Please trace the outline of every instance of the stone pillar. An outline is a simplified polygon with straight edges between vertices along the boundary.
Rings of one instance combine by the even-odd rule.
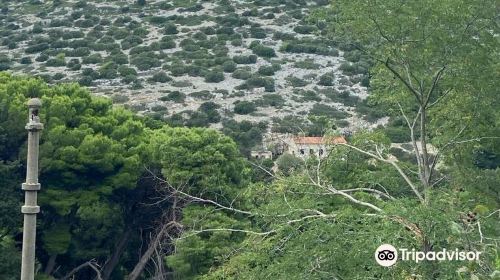
[[[37,193],[40,189],[40,185],[38,182],[38,166],[39,144],[39,139],[40,133],[44,126],[40,122],[39,111],[42,104],[39,99],[35,98],[28,101],[29,114],[29,118],[25,128],[28,132],[27,168],[26,178],[26,182],[22,184],[22,188],[25,192],[25,205],[20,209],[24,216],[22,255],[21,280],[34,280],[35,254],[36,228],[36,215],[41,210],[37,204]]]

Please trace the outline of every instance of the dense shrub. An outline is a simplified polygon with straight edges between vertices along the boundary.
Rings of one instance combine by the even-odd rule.
[[[259,39],[263,39],[266,38],[267,35],[265,30],[259,27],[252,27],[250,30],[250,36],[253,38]]]
[[[260,75],[267,76],[273,76],[275,73],[275,68],[273,66],[267,65],[263,65],[265,66],[261,66],[258,70],[258,72]]]
[[[234,30],[233,27],[227,26],[223,26],[221,27],[216,30],[216,34],[221,34],[230,35],[234,34]]]
[[[320,69],[321,65],[316,63],[315,63],[314,59],[307,59],[299,61],[298,61],[294,63],[294,67],[298,68],[303,69],[315,70]]]
[[[46,61],[46,66],[53,67],[61,67],[66,65],[65,57],[64,54],[60,54],[53,58]]]
[[[225,61],[222,66],[224,71],[224,72],[229,73],[233,73],[237,68],[237,64],[233,61]]]
[[[91,68],[83,68],[82,70],[82,74],[83,76],[87,76],[93,79],[98,79],[99,77],[99,72],[98,72]]]
[[[243,43],[242,39],[236,38],[238,39],[235,39],[231,40],[231,45],[236,47],[238,46],[242,46],[243,44]]]
[[[249,79],[252,75],[253,74],[249,71],[244,69],[238,69],[233,72],[232,77],[238,79],[245,80]]]
[[[335,49],[330,48],[330,47],[323,43],[311,41],[302,41],[296,40],[298,41],[288,41],[281,47],[281,51],[293,53],[307,53],[323,55],[327,55],[338,56],[338,51]]]
[[[275,84],[274,79],[267,77],[263,77],[256,75],[254,75],[247,80],[242,84],[235,88],[239,90],[247,89],[251,89],[255,88],[264,87],[266,92],[274,92],[275,90]]]
[[[153,16],[149,18],[149,22],[153,24],[160,25],[165,23],[169,21],[170,20],[166,17],[160,16]]]
[[[172,23],[168,23],[165,27],[164,29],[164,33],[168,35],[172,35],[180,33],[179,32],[176,25]]]
[[[81,47],[73,50],[66,50],[63,52],[67,55],[65,56],[74,57],[82,57],[87,56],[91,54],[91,50],[89,48],[85,47]]]
[[[184,8],[180,8],[179,11],[180,12],[197,12],[203,10],[203,5],[198,3],[198,4],[193,5],[189,7]]]
[[[249,114],[255,111],[256,111],[256,107],[254,103],[253,102],[245,101],[236,101],[234,104],[234,112],[238,114],[243,115]]]
[[[176,47],[176,43],[175,40],[170,37],[166,36],[162,38],[160,42],[160,49],[171,49]]]
[[[92,54],[83,58],[82,60],[82,64],[97,64],[102,62],[102,58],[100,54],[99,53],[96,53]]]
[[[294,40],[296,37],[296,35],[291,33],[285,33],[281,32],[277,31],[279,32],[275,32],[273,36],[273,40],[281,40],[285,41],[290,40]]]
[[[259,43],[252,43],[250,47],[252,49],[253,53],[259,56],[264,57],[275,57],[276,55],[276,54],[273,48],[268,47],[264,46]]]
[[[74,22],[74,26],[77,27],[84,28],[88,28],[92,27],[97,24],[97,21],[94,19],[81,19],[83,20],[78,20]]]
[[[111,96],[111,101],[112,99],[113,103],[124,103],[129,101],[129,97],[125,95],[119,94],[115,94]]]
[[[122,76],[121,82],[125,84],[130,84],[133,83],[131,84],[141,83],[138,80],[137,76],[135,75],[127,75],[123,77]]]
[[[343,71],[346,75],[350,76],[360,74],[367,74],[370,66],[367,62],[360,61],[355,63],[345,62],[340,65],[339,69]]]
[[[87,39],[75,39],[77,40],[70,41],[68,44],[68,46],[74,49],[76,49],[82,47],[87,47],[92,43]]]
[[[161,62],[158,59],[155,54],[150,52],[145,52],[147,53],[142,53],[138,55],[133,57],[131,60],[131,64],[132,64],[138,68],[136,69],[142,70],[140,71],[148,70],[152,68],[161,66]]]
[[[320,77],[319,82],[318,80],[318,85],[327,86],[332,86],[334,82],[334,77],[333,73],[326,73],[321,76]]]
[[[256,8],[252,8],[254,9],[244,11],[242,14],[242,16],[247,17],[257,17],[258,15],[258,9]]]
[[[78,82],[81,86],[92,86],[93,82],[93,81],[92,77],[88,76],[84,76],[80,78]]]
[[[44,42],[45,43],[41,43],[29,46],[25,49],[25,52],[30,54],[31,53],[36,53],[41,52],[48,49],[49,48],[49,44]]]
[[[263,107],[271,106],[276,108],[280,108],[285,104],[285,100],[281,95],[275,94],[264,94],[261,99],[255,101],[256,105],[259,106],[265,106]]]
[[[220,121],[221,117],[217,109],[221,106],[211,101],[208,102],[205,102],[201,104],[198,110],[204,113],[207,117],[207,121],[210,123],[216,123]]]
[[[124,50],[129,49],[138,45],[142,44],[143,42],[142,38],[138,36],[134,35],[129,35],[131,36],[127,36],[121,43],[121,48]]]
[[[137,74],[136,70],[133,68],[129,67],[125,65],[122,65],[118,66],[117,70],[120,75],[124,77],[129,76],[136,76]]]
[[[45,53],[41,53],[35,60],[38,62],[43,62],[48,60],[49,59],[49,55],[48,55]]]
[[[320,96],[314,91],[309,90],[297,89],[295,91],[294,89],[294,94],[296,94],[300,96],[300,101],[303,102],[308,102],[312,101],[319,102],[322,100]]]
[[[252,55],[244,56],[246,55],[243,55],[239,56],[235,56],[233,57],[233,61],[238,64],[255,64],[257,60],[257,56],[256,55]]]
[[[209,91],[205,90],[201,91],[195,92],[192,92],[190,95],[191,97],[204,100],[208,100],[212,98],[213,96]]]
[[[113,37],[113,39],[117,40],[121,40],[126,38],[129,34],[129,32],[128,30],[124,28],[121,28],[111,27],[106,34]]]
[[[183,93],[178,91],[174,91],[172,92],[171,92],[166,96],[161,97],[160,100],[163,101],[172,101],[178,103],[183,103],[185,100],[186,95]]]
[[[310,34],[318,30],[319,29],[315,26],[309,25],[301,25],[297,26],[293,29],[296,33],[305,34]]]
[[[10,69],[11,63],[12,63],[9,57],[6,55],[1,54],[0,57],[0,71],[4,71]]]
[[[157,82],[160,83],[166,83],[173,80],[172,79],[172,78],[167,75],[164,71],[159,71],[152,76],[151,81]]]
[[[310,111],[310,114],[313,115],[319,116],[323,116],[334,119],[343,119],[349,116],[349,114],[343,111],[341,111],[333,107],[327,105],[315,103]]]
[[[21,64],[32,64],[32,60],[31,57],[22,57],[19,62]]]
[[[67,27],[71,27],[73,25],[71,20],[66,19],[52,19],[49,25],[51,27],[63,27],[63,26]]]
[[[213,27],[209,26],[210,27],[206,27],[202,29],[202,33],[203,32],[207,35],[212,35],[216,34],[216,30]]]
[[[77,58],[73,59],[72,59],[67,63],[66,67],[71,70],[74,71],[80,70],[81,68],[80,60]]]
[[[294,76],[289,76],[286,78],[288,85],[289,85],[293,87],[303,87],[307,85],[308,83],[308,82],[304,80]]]
[[[42,25],[39,23],[37,23],[33,25],[31,32],[35,34],[39,34],[44,32]]]
[[[110,60],[115,63],[120,65],[129,63],[129,60],[127,55],[120,51],[114,51],[116,52],[112,52],[110,56],[106,59],[109,60]]]
[[[134,55],[152,51],[150,47],[151,46],[137,46],[130,49],[129,54],[130,55]]]
[[[65,48],[69,46],[69,45],[68,41],[58,40],[55,41],[50,44],[50,48],[52,48],[56,49]]]
[[[81,31],[71,31],[65,30],[62,35],[62,38],[66,40],[79,38],[83,38],[85,35],[85,33]]]
[[[172,75],[177,77],[180,76],[187,74],[188,70],[188,68],[183,64],[174,64],[170,66],[166,66],[162,67],[165,69],[169,69]]]
[[[115,63],[111,62],[108,62],[104,64],[99,68],[99,77],[102,79],[114,79],[118,77],[117,69],[117,65]]]
[[[224,76],[223,72],[217,71],[210,71],[206,73],[205,78],[205,82],[212,83],[216,83],[220,82],[224,80]]]

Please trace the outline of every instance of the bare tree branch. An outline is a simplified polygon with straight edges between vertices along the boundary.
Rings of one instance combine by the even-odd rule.
[[[346,143],[340,143],[336,145],[341,145],[346,146],[357,151],[361,153],[369,156],[380,161],[391,164],[398,172],[410,187],[415,194],[422,203],[426,202],[425,201],[423,197],[420,193],[418,189],[414,184],[399,166],[394,159],[386,159],[382,157],[376,155],[370,152],[366,151],[363,150],[357,147],[350,145]]]
[[[96,279],[101,280],[102,280],[101,273],[98,265],[95,259],[93,259],[82,264],[72,270],[65,276],[59,279],[61,280],[65,280],[70,279],[70,277],[76,274],[77,272],[86,267],[90,267],[92,269],[96,272]]]

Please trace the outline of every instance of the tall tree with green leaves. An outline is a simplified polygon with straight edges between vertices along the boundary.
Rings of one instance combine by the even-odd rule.
[[[425,192],[442,180],[436,174],[436,165],[440,157],[433,157],[428,150],[428,144],[432,143],[434,136],[441,134],[438,126],[430,126],[431,122],[440,111],[451,106],[456,110],[460,110],[463,104],[453,104],[452,99],[464,97],[464,103],[469,102],[477,92],[491,95],[492,91],[484,93],[484,87],[474,82],[473,77],[487,69],[491,71],[491,64],[498,64],[498,18],[498,5],[493,1],[461,1],[450,0],[437,2],[428,0],[424,1],[401,2],[396,0],[380,1],[357,0],[355,1],[335,1],[329,9],[319,11],[315,16],[331,23],[331,35],[352,42],[353,46],[367,54],[375,60],[377,65],[372,69],[373,78],[371,84],[376,99],[392,108],[393,112],[404,116],[411,134],[412,142],[418,164],[419,186],[415,186],[417,195],[422,202],[427,199]],[[449,125],[449,135],[456,131],[456,138],[451,137],[437,149],[442,148],[449,143],[464,140],[462,132]],[[482,135],[475,135],[476,139]]]

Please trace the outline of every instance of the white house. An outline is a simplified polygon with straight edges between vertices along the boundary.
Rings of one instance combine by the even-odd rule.
[[[291,154],[300,157],[308,157],[314,155],[318,157],[323,157],[327,156],[329,147],[335,144],[347,143],[344,137],[340,136],[336,137],[327,136],[323,137],[301,137],[297,136],[289,139],[286,151]]]
[[[347,143],[343,136],[306,137],[287,134],[272,133],[264,136],[263,145],[262,149],[251,151],[251,157],[256,159],[269,158],[276,158],[282,154],[287,153],[304,158],[314,155],[318,157],[326,157],[328,153],[328,149],[335,144]]]

